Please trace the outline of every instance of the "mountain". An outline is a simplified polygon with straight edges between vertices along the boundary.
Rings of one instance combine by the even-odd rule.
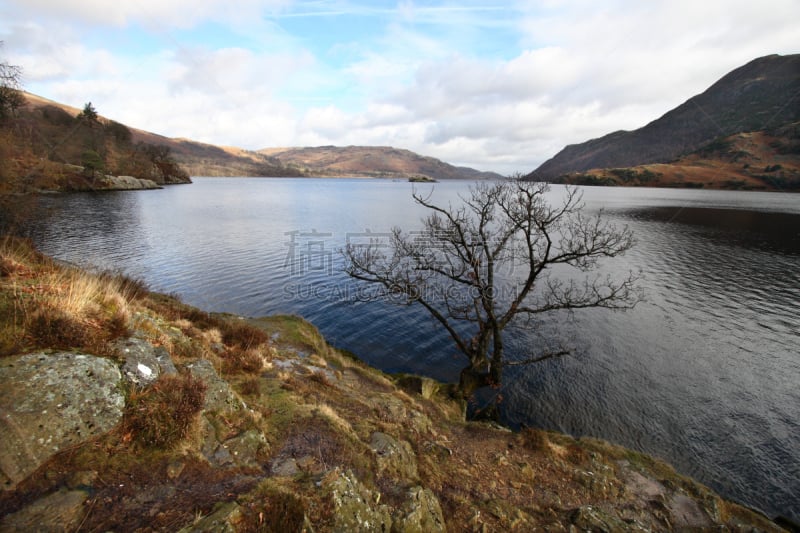
[[[479,171],[465,167],[456,167],[431,157],[422,156],[408,150],[389,147],[351,146],[344,147],[322,146],[320,147],[288,148],[272,148],[261,150],[260,153],[271,156],[284,165],[309,175],[334,177],[341,176],[377,177],[386,178],[400,178],[404,179],[425,176],[438,180],[447,179],[496,179],[501,177],[499,174]]]
[[[387,147],[353,147],[277,148],[254,151],[213,145],[180,138],[171,138],[121,124],[98,114],[88,121],[81,110],[24,92],[26,105],[21,108],[10,124],[0,130],[0,190],[87,190],[130,188],[131,180],[120,180],[117,176],[132,176],[153,187],[169,184],[190,182],[188,176],[231,176],[292,177],[311,176],[344,177],[348,176],[417,179],[493,179],[500,175],[455,166],[405,150]]]
[[[800,121],[773,129],[755,132],[744,132],[717,139],[697,150],[670,163],[656,163],[631,167],[598,169],[566,174],[554,179],[555,182],[582,185],[607,185],[725,189],[744,190],[800,191]]]
[[[786,56],[772,55],[757,59],[729,73],[701,94],[696,96],[647,125],[634,131],[619,131],[579,144],[568,146],[527,176],[532,180],[551,181],[566,174],[594,169],[622,168],[655,163],[668,163],[682,156],[698,150],[717,139],[743,132],[761,131],[800,121],[800,54]]]

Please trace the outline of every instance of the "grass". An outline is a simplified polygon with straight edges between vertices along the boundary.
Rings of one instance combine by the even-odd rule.
[[[134,305],[148,293],[143,283],[118,273],[93,273],[57,264],[38,253],[27,240],[6,236],[0,239],[0,308],[3,312],[0,318],[0,355],[8,355],[40,349],[79,349],[102,355],[108,353],[108,342],[128,334],[128,325]]]
[[[129,394],[122,426],[125,441],[130,440],[142,446],[168,449],[189,436],[197,415],[203,407],[206,389],[205,383],[187,374],[182,375],[162,375],[155,384],[147,389],[134,391]]]

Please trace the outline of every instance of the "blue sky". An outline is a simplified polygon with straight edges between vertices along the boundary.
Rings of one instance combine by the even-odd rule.
[[[26,90],[79,108],[90,100],[102,115],[159,134],[251,149],[284,146],[349,145],[391,145],[467,166],[504,173],[529,172],[565,146],[617,130],[639,128],[704,89],[729,71],[762,55],[800,53],[800,2],[789,0],[630,1],[549,0],[540,2],[482,1],[238,0],[3,0],[0,4],[0,58],[23,67]]]

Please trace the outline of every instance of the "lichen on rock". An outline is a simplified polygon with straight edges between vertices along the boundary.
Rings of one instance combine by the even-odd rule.
[[[108,431],[118,424],[122,417],[124,402],[120,371],[112,361],[95,356],[66,352],[50,353],[34,353],[0,360],[0,466],[0,482],[4,491],[12,488],[56,452]]]

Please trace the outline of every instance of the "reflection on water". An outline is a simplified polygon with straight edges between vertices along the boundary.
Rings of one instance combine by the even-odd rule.
[[[800,519],[800,412],[800,368],[798,303],[800,299],[800,203],[796,195],[702,191],[586,188],[587,209],[605,208],[614,221],[631,225],[639,242],[633,251],[607,265],[613,271],[642,270],[647,299],[632,312],[589,311],[548,317],[538,324],[516,323],[506,336],[510,355],[523,355],[550,341],[566,342],[576,347],[574,355],[531,367],[509,370],[503,391],[505,421],[604,438],[663,457],[680,469],[728,496],[775,515],[779,513]],[[122,269],[145,280],[157,290],[179,293],[187,302],[209,309],[256,316],[277,312],[299,313],[313,321],[332,342],[387,370],[425,373],[440,379],[455,380],[463,363],[447,338],[419,308],[352,302],[356,285],[341,274],[339,248],[362,233],[387,231],[395,224],[413,231],[424,212],[410,200],[410,184],[368,180],[197,179],[195,185],[156,191],[67,196],[42,200],[43,213],[29,227],[44,252],[75,262]],[[436,202],[456,202],[466,183],[440,183],[435,186]],[[550,194],[557,200],[564,190],[556,186]]]

